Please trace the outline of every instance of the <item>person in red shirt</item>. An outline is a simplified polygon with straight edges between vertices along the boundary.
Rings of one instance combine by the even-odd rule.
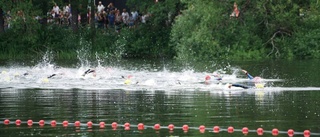
[[[231,15],[230,16],[230,17],[234,17],[238,18],[239,14],[240,14],[240,10],[238,8],[238,4],[237,6],[236,2],[234,2],[233,9],[233,11]]]

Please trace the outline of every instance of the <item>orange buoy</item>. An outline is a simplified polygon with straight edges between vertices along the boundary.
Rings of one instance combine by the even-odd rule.
[[[63,126],[66,127],[68,126],[68,121],[63,121]]]
[[[80,121],[75,121],[74,126],[79,127],[81,125]]]
[[[248,134],[249,130],[247,127],[243,127],[242,129],[242,133],[245,135]]]
[[[51,126],[53,127],[57,126],[55,125],[57,124],[55,120],[52,120],[51,122]]]
[[[100,122],[99,125],[100,128],[105,128],[105,122]]]
[[[139,123],[138,126],[138,130],[144,130],[144,124],[143,123]]]
[[[272,135],[275,136],[277,136],[279,134],[279,130],[275,128],[272,130]]]
[[[4,123],[5,125],[9,125],[10,124],[10,120],[6,119],[5,118]]]
[[[44,120],[40,120],[39,123],[40,126],[44,126],[45,125],[45,121]]]
[[[161,126],[160,128],[160,124],[155,124],[154,126],[154,130],[160,130]]]
[[[231,125],[230,128],[229,126],[227,130],[228,132],[229,133],[233,133],[234,131],[234,129]]]
[[[15,123],[18,127],[19,126],[21,125],[21,120],[17,119]]]
[[[27,123],[28,126],[32,126],[33,125],[33,121],[32,120],[28,120]]]
[[[264,133],[263,128],[258,128],[257,131],[258,136],[259,135],[263,135],[263,131]]]
[[[189,126],[187,125],[183,125],[182,130],[186,132],[187,131],[189,130]]]
[[[170,131],[174,130],[174,125],[173,124],[169,124],[168,127],[168,128]]]
[[[214,134],[215,133],[219,133],[220,128],[218,127],[220,126],[214,126],[213,129]]]

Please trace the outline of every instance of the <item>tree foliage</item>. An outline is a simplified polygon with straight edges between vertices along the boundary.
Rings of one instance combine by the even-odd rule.
[[[315,50],[319,52],[319,47],[316,43],[316,36],[311,36],[319,31],[305,27],[312,27],[318,28],[319,25],[310,19],[318,20],[318,8],[319,4],[318,1],[307,2],[287,0],[270,0],[264,1],[240,0],[236,1],[240,8],[240,14],[239,18],[230,18],[229,14],[231,14],[233,2],[202,0],[202,2],[190,0],[180,0],[187,5],[186,9],[182,11],[183,14],[177,17],[173,26],[171,34],[171,44],[177,50],[177,58],[186,59],[202,59],[219,58],[242,59],[283,58],[319,58],[317,53],[311,51]]]

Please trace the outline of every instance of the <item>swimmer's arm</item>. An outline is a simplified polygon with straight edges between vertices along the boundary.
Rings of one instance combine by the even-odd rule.
[[[254,77],[250,75],[246,70],[242,70],[247,76],[251,81],[253,78]]]

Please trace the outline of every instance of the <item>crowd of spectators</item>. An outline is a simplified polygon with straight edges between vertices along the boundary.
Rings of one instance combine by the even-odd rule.
[[[85,20],[85,25],[89,27],[90,23],[94,22],[96,28],[101,29],[113,29],[118,32],[119,32],[121,28],[126,27],[131,28],[135,28],[141,23],[146,23],[151,14],[147,13],[143,14],[139,13],[137,10],[133,10],[129,13],[127,9],[119,9],[115,7],[113,3],[109,3],[106,7],[100,0],[94,8],[95,14],[94,12],[94,17],[92,20],[91,13],[91,8],[89,7],[86,14],[86,19],[82,20],[82,16],[78,13],[77,21],[82,24],[84,20]],[[46,23],[50,24],[54,24],[62,26],[70,26],[73,21],[72,18],[72,8],[70,4],[63,5],[61,9],[57,4],[54,4],[52,8],[48,10],[46,17]],[[11,27],[10,22],[12,21],[12,17],[10,11],[4,12],[5,28],[7,29]],[[21,16],[25,20],[24,14],[22,10],[13,15]],[[33,18],[37,20],[41,23],[43,23],[43,17],[37,16]]]
[[[113,29],[118,32],[119,32],[121,28],[126,27],[130,28],[134,28],[140,23],[146,23],[151,14],[143,14],[145,15],[139,14],[138,10],[133,10],[130,14],[125,8],[121,10],[115,7],[113,3],[109,3],[106,7],[100,0],[97,5],[95,7],[94,19],[93,20],[91,14],[91,10],[92,9],[88,8],[86,16],[86,24],[88,24],[92,23],[92,20],[95,24],[95,27],[99,29]],[[63,9],[61,9],[55,4],[52,9],[48,12],[48,23],[55,23],[61,25],[65,25],[69,26],[70,25],[72,21],[71,6],[70,4],[63,6]],[[79,14],[77,19],[79,23],[83,22],[81,21],[83,16]]]
[[[120,10],[113,3],[109,3],[106,7],[100,0],[94,8],[95,13],[94,14],[94,18],[92,19],[90,6],[87,11],[86,15],[82,16],[78,14],[77,20],[79,24],[83,24],[86,26],[90,26],[91,23],[94,22],[96,28],[103,30],[110,30],[114,29],[117,33],[124,27],[132,28],[136,28],[140,23],[147,23],[149,17],[152,15],[148,13],[141,14],[138,10],[133,10],[129,13],[127,9],[124,8]],[[72,9],[70,4],[63,5],[61,9],[55,2],[52,8],[48,11],[46,16],[46,20],[43,20],[43,17],[39,16],[33,18],[41,23],[45,23],[43,21],[49,24],[56,24],[62,26],[70,26],[72,22]],[[21,9],[15,14],[13,14],[9,11],[3,12],[4,22],[4,28],[7,29],[11,28],[11,20],[22,19],[25,23],[26,19],[24,13]],[[230,16],[231,17],[239,18],[240,11],[235,1],[233,7],[233,11]],[[86,18],[82,20],[81,16]],[[14,17],[13,19],[12,14]]]

